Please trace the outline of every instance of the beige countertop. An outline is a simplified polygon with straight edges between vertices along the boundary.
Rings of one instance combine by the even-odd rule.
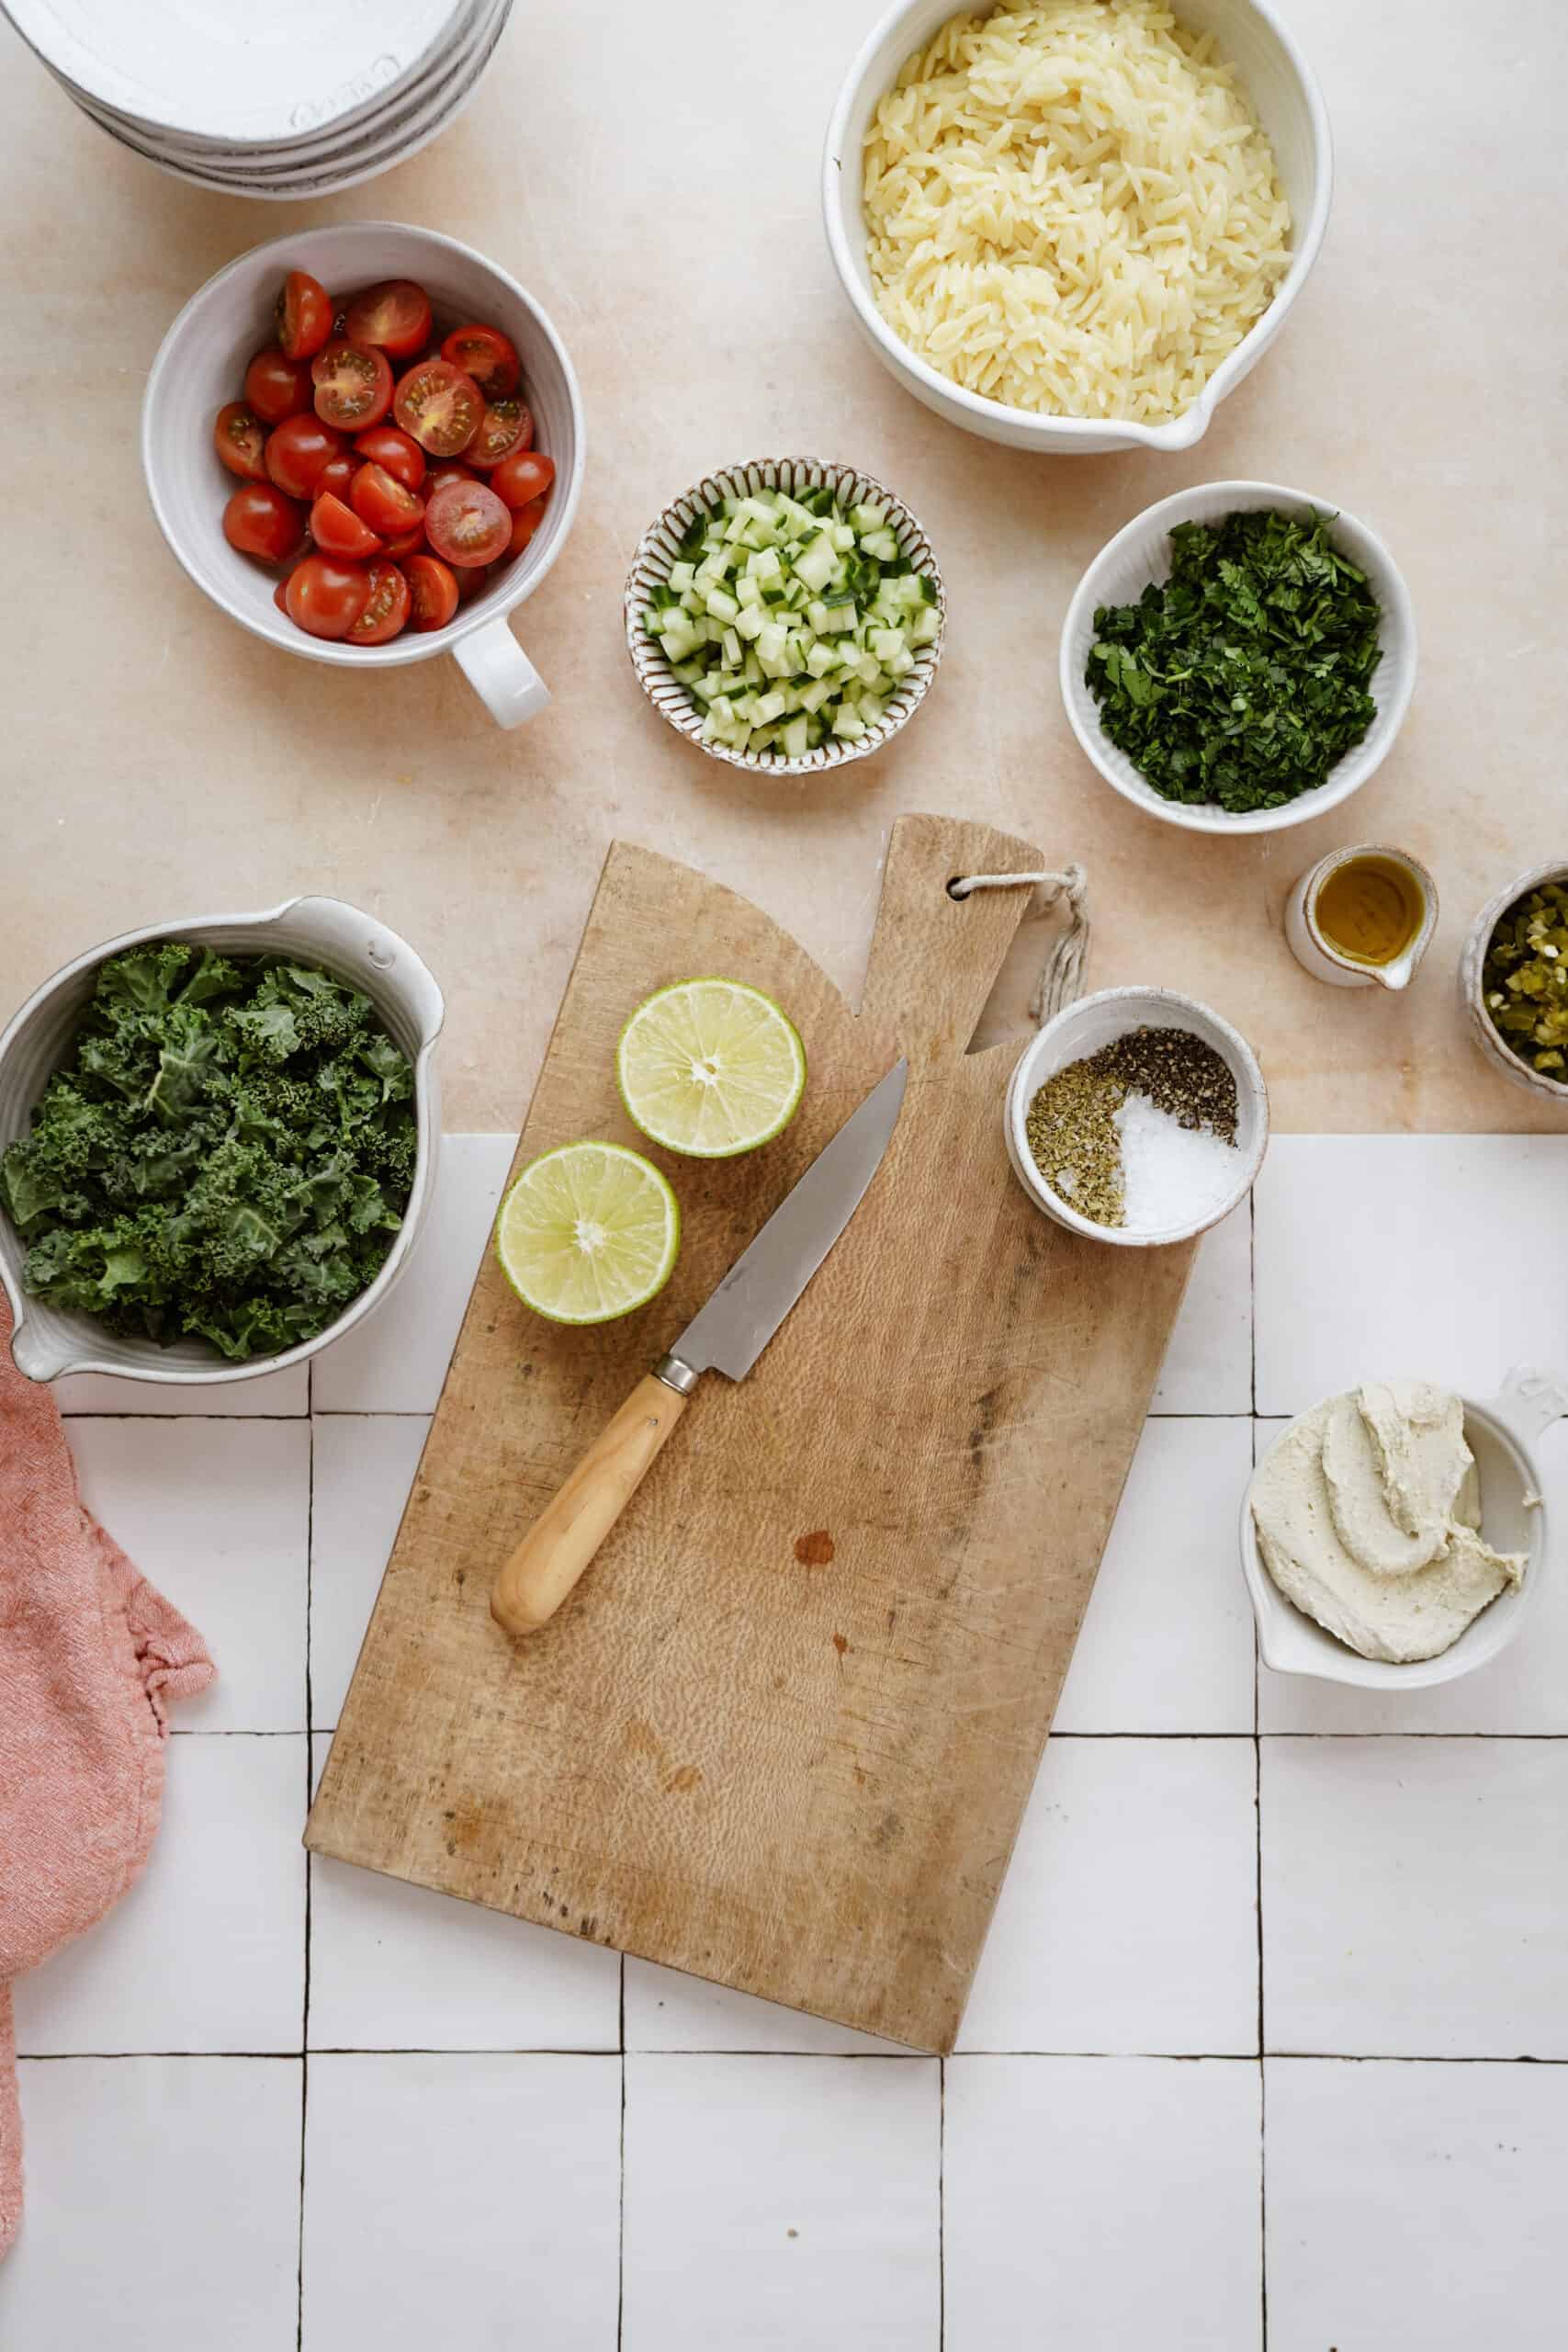
[[[1478,905],[1523,866],[1568,851],[1564,785],[1568,317],[1557,253],[1567,169],[1559,114],[1568,38],[1555,0],[1527,0],[1481,18],[1454,0],[1294,0],[1288,13],[1322,80],[1337,140],[1337,190],[1325,253],[1280,342],[1187,456],[1039,460],[961,435],[911,401],[862,345],[827,262],[816,192],[820,142],[836,85],[881,1],[587,1],[547,16],[522,0],[476,103],[433,148],[385,177],[318,207],[222,199],[160,174],[98,133],[0,28],[0,111],[7,209],[6,696],[0,801],[10,907],[0,937],[0,1020],[58,963],[128,925],[322,888],[374,909],[423,951],[447,991],[446,1119],[456,1128],[515,1124],[536,1069],[607,842],[618,833],[689,859],[784,920],[850,994],[859,986],[888,824],[921,807],[988,819],[1089,867],[1095,935],[1090,984],[1158,980],[1205,997],[1254,1039],[1285,1129],[1560,1128],[1563,1120],[1491,1073],[1461,1028],[1453,968]],[[136,455],[141,381],[169,320],[203,278],[244,248],[314,221],[384,216],[432,224],[491,252],[544,301],[575,356],[589,415],[589,474],[572,541],[515,627],[557,697],[536,722],[502,733],[448,661],[360,678],[289,658],[235,628],[180,573],[151,519]],[[1292,832],[1233,842],[1184,834],[1133,811],[1092,771],[1068,733],[1055,683],[1056,633],[1072,586],[1100,544],[1144,505],[1191,481],[1271,479],[1344,503],[1382,532],[1409,580],[1422,631],[1416,701],[1387,764],[1348,807]],[[951,594],[947,652],[928,704],[887,752],[800,789],[760,785],[690,750],[644,704],[625,657],[618,603],[631,546],[665,499],[724,459],[798,453],[851,459],[906,495],[935,543]],[[1405,846],[1436,874],[1444,919],[1410,994],[1329,991],[1296,967],[1279,929],[1289,884],[1323,850],[1360,838]],[[987,1038],[1018,1023],[1032,929],[985,1025]]]

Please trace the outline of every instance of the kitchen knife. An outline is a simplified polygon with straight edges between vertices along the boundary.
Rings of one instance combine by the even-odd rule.
[[[811,1163],[660,1363],[643,1378],[515,1550],[497,1580],[491,1598],[491,1614],[509,1634],[525,1634],[548,1621],[576,1585],[681,1417],[702,1373],[715,1369],[738,1381],[748,1374],[849,1222],[876,1171],[897,1121],[908,1079],[908,1062],[899,1059]]]

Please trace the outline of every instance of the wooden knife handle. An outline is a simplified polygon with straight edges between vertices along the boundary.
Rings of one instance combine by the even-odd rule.
[[[525,1634],[546,1623],[558,1609],[580,1579],[684,1411],[688,1397],[651,1373],[644,1376],[516,1548],[499,1577],[491,1595],[491,1616],[511,1634]]]

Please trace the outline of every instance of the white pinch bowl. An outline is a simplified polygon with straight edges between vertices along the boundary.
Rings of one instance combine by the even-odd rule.
[[[1223,1220],[1246,1197],[1257,1177],[1267,1147],[1269,1125],[1267,1088],[1255,1053],[1234,1026],[1197,1000],[1164,988],[1134,986],[1106,989],[1081,998],[1049,1019],[1026,1047],[1012,1073],[1004,1104],[1004,1130],[1009,1158],[1019,1182],[1042,1211],[1069,1230],[1098,1242],[1123,1248],[1162,1247],[1189,1240]],[[1199,1037],[1221,1055],[1235,1080],[1238,1107],[1235,1182],[1223,1200],[1198,1218],[1165,1228],[1108,1227],[1082,1215],[1049,1185],[1032,1157],[1026,1132],[1029,1111],[1041,1084],[1067,1065],[1091,1056],[1122,1035],[1142,1027],[1182,1029]]]
[[[806,458],[745,461],[716,469],[668,505],[637,542],[623,596],[626,645],[637,681],[659,715],[705,753],[754,773],[784,776],[806,775],[859,760],[883,748],[914,714],[933,679],[945,639],[946,594],[934,553],[920,524],[904,502],[879,481],[852,467]],[[934,587],[941,627],[935,639],[916,650],[915,660],[875,726],[855,741],[832,740],[793,760],[771,752],[753,752],[703,740],[704,711],[676,677],[660,642],[648,635],[643,619],[651,589],[666,582],[682,537],[699,515],[710,513],[725,496],[745,496],[763,488],[791,492],[827,486],[844,506],[873,500],[885,503],[901,554]]]
[[[1509,1046],[1488,1017],[1483,1000],[1483,975],[1491,937],[1500,920],[1517,901],[1544,885],[1568,883],[1568,865],[1557,861],[1528,870],[1494,897],[1480,912],[1468,935],[1460,963],[1460,988],[1472,1037],[1494,1068],[1516,1084],[1561,1107],[1568,1107],[1568,1085],[1537,1070]]]
[[[1334,502],[1278,484],[1236,481],[1205,484],[1175,494],[1144,510],[1111,539],[1086,570],[1070,601],[1062,628],[1059,655],[1059,685],[1069,723],[1083,751],[1108,783],[1143,811],[1183,829],[1226,834],[1267,832],[1308,822],[1347,801],[1380,767],[1402,726],[1414,691],[1417,662],[1417,634],[1412,601],[1402,575],[1381,538]],[[1213,803],[1191,805],[1173,801],[1157,792],[1104,731],[1085,674],[1094,639],[1097,609],[1137,602],[1147,585],[1164,583],[1172,570],[1168,532],[1179,523],[1214,523],[1233,512],[1271,509],[1330,517],[1330,536],[1338,549],[1364,571],[1381,609],[1381,659],[1370,685],[1377,712],[1366,737],[1337,763],[1325,781],[1279,808],[1233,814]]]
[[[444,1021],[444,998],[431,973],[412,947],[375,918],[332,898],[297,898],[263,911],[215,914],[141,926],[76,957],[34,991],[0,1035],[0,1153],[27,1132],[48,1080],[64,1060],[101,964],[128,949],[156,941],[177,940],[234,955],[288,954],[326,969],[368,995],[388,1032],[413,1067],[417,1169],[400,1228],[377,1277],[325,1330],[291,1349],[234,1363],[197,1338],[182,1339],[167,1346],[115,1333],[94,1316],[57,1309],[27,1295],[22,1284],[26,1248],[0,1206],[0,1279],[13,1312],[12,1355],[19,1370],[36,1381],[51,1381],[67,1373],[93,1372],[191,1388],[254,1377],[304,1362],[360,1321],[386,1296],[411,1256],[431,1202],[441,1132],[438,1083],[432,1056]]]
[[[1495,1549],[1527,1555],[1527,1567],[1520,1586],[1505,1590],[1474,1618],[1450,1647],[1435,1657],[1404,1663],[1364,1657],[1296,1608],[1276,1586],[1262,1561],[1252,1509],[1253,1491],[1262,1468],[1291,1429],[1282,1430],[1257,1464],[1242,1502],[1239,1528],[1241,1566],[1257,1622],[1260,1657],[1270,1670],[1375,1690],[1425,1688],[1455,1679],[1494,1659],[1516,1636],[1535,1606],[1549,1555],[1548,1515],[1532,1442],[1568,1411],[1568,1386],[1551,1374],[1522,1366],[1509,1370],[1496,1396],[1482,1401],[1462,1397],[1465,1438],[1475,1458],[1481,1490],[1482,1534]]]
[[[1291,263],[1268,309],[1217,368],[1188,411],[1164,424],[1036,414],[966,390],[918,356],[883,317],[873,294],[866,253],[863,160],[865,133],[877,107],[909,57],[925,47],[960,6],[959,0],[897,0],[866,39],[845,76],[828,126],[822,169],[822,204],[829,254],[859,328],[888,371],[919,401],[952,424],[995,442],[1047,455],[1089,454],[1135,448],[1172,451],[1190,447],[1206,433],[1219,402],[1247,375],[1280,331],[1314,263],[1326,225],[1332,193],[1332,145],[1326,109],[1313,74],[1280,14],[1266,0],[1176,0],[1182,25],[1214,36],[1269,140],[1292,215]]]
[[[510,728],[536,714],[551,696],[507,624],[507,616],[536,590],[561,551],[578,509],[585,455],[585,424],[576,376],[567,351],[544,311],[516,280],[470,247],[433,232],[397,223],[371,222],[307,230],[254,248],[215,275],[187,302],[166,334],[148,378],[141,419],[141,460],[154,513],[172,550],[190,577],[231,619],[289,654],[355,671],[398,668],[451,652],[499,724]],[[230,548],[221,530],[222,506],[238,483],[218,459],[212,445],[212,423],[220,406],[239,397],[247,360],[273,334],[273,305],[284,277],[293,267],[308,270],[338,297],[385,278],[412,277],[427,288],[440,327],[474,319],[497,325],[513,341],[523,363],[525,396],[535,414],[537,444],[558,469],[542,522],[530,545],[439,631],[403,634],[380,646],[356,647],[314,638],[297,628],[272,600],[277,571]]]

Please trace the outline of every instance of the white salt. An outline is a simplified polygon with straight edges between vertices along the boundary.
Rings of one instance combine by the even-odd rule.
[[[1124,1225],[1130,1228],[1156,1230],[1191,1225],[1219,1207],[1235,1189],[1238,1173],[1238,1148],[1208,1127],[1188,1128],[1144,1095],[1134,1091],[1115,1114],[1124,1188]]]

